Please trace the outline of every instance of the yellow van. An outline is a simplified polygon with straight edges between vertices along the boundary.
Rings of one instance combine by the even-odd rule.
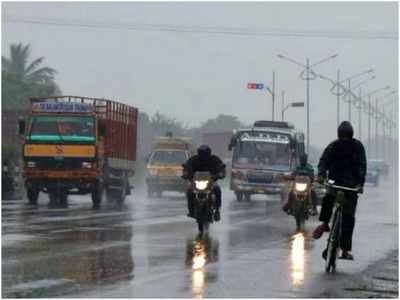
[[[163,191],[175,191],[185,193],[187,188],[187,182],[181,178],[182,174],[182,166],[194,153],[194,148],[191,142],[190,138],[166,137],[158,137],[153,147],[153,149],[148,158],[146,167],[147,169],[146,180],[148,196],[153,198],[154,194],[161,198]]]

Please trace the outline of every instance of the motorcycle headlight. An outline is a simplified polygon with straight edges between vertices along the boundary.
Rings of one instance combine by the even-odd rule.
[[[196,189],[201,190],[205,190],[207,188],[208,184],[208,180],[202,180],[204,181],[199,180],[197,181],[196,179],[195,184]]]
[[[94,163],[92,162],[82,162],[82,168],[89,169],[94,167]]]
[[[296,183],[295,186],[295,190],[299,192],[304,192],[307,188],[307,184],[305,183]]]
[[[36,167],[36,162],[32,161],[28,161],[26,165],[28,168],[32,168]]]
[[[149,168],[151,169],[148,169],[149,174],[152,175],[157,175],[158,174],[158,170],[156,169]]]

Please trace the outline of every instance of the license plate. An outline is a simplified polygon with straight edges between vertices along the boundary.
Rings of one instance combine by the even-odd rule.
[[[175,170],[171,169],[160,169],[159,171],[159,175],[162,176],[174,176],[176,172]]]

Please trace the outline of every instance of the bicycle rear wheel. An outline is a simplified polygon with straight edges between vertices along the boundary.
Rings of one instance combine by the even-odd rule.
[[[333,222],[333,225],[329,236],[326,251],[326,263],[325,268],[326,272],[331,272],[335,271],[336,265],[337,252],[339,247],[339,243],[341,226],[341,210],[340,208],[335,211]]]

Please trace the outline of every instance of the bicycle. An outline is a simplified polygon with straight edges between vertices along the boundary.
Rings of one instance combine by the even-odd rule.
[[[345,200],[345,195],[344,191],[350,191],[358,193],[361,191],[360,187],[352,188],[347,187],[343,186],[335,185],[333,180],[329,180],[324,184],[329,188],[337,189],[335,201],[335,210],[332,222],[331,230],[328,239],[326,248],[323,253],[323,257],[326,261],[325,268],[326,272],[335,271],[336,267],[337,250],[338,250],[341,238],[342,230],[342,214],[343,204]]]

